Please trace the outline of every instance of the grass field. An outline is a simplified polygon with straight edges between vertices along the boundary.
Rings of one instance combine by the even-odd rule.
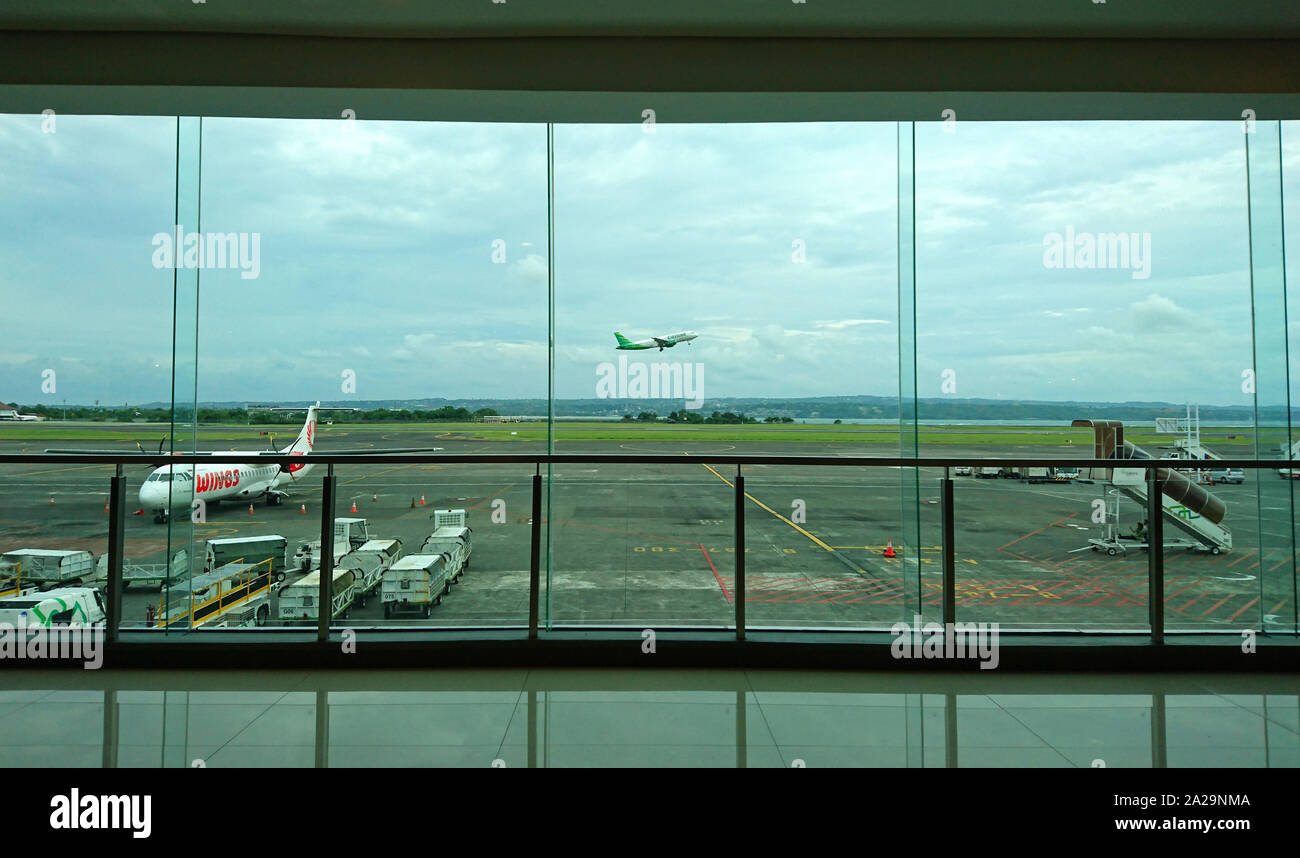
[[[580,422],[559,422],[556,427],[557,442],[670,442],[709,443],[782,442],[877,445],[897,445],[900,431],[893,426],[808,424],[690,425]],[[1066,427],[962,426],[924,426],[918,435],[921,445],[1020,446],[1090,446],[1091,431]],[[374,424],[322,425],[320,437],[343,440],[354,432],[381,433],[400,443],[402,435],[419,434],[460,440],[541,442],[548,437],[544,423],[478,424],[456,423]],[[0,427],[0,440],[36,443],[57,446],[85,446],[87,442],[139,442],[147,449],[153,449],[169,429],[165,424],[108,424],[102,425],[44,423]],[[241,449],[267,449],[272,443],[262,432],[272,432],[277,446],[282,446],[298,432],[296,426],[246,426],[217,424],[200,428],[199,442],[202,447],[233,442],[241,444]],[[1250,429],[1204,427],[1200,435],[1212,447],[1250,447],[1255,439]],[[1133,429],[1125,436],[1139,446],[1157,447],[1171,443],[1173,437]],[[189,432],[178,433],[177,444],[189,443]]]

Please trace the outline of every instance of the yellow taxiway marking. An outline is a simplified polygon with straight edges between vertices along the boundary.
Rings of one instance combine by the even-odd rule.
[[[832,553],[835,549],[825,543],[816,536],[784,516],[769,507],[750,494],[746,492],[744,496],[763,509],[787,524],[827,551]],[[729,486],[734,487],[734,483],[730,482],[709,465],[702,463],[700,464]]]

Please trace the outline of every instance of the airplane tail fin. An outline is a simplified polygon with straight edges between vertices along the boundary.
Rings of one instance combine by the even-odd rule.
[[[625,336],[618,332],[613,332],[619,346],[624,346],[631,345],[631,343]]]
[[[287,453],[310,453],[314,446],[314,438],[317,419],[317,405],[309,406],[307,410],[307,415],[303,426],[294,442],[280,452]]]

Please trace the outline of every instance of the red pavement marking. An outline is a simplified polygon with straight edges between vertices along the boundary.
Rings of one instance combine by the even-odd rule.
[[[763,586],[760,590],[764,592],[786,594],[805,592],[810,589],[815,589],[820,585],[815,582],[809,581],[805,579],[790,579],[786,581],[771,583]]]
[[[1252,549],[1252,550],[1241,556],[1237,559],[1228,565],[1229,567],[1234,566],[1238,563],[1243,561],[1256,553],[1256,549]]]
[[[866,594],[861,590],[849,591],[838,594],[833,594],[819,600],[813,600],[809,598],[799,599],[792,600],[792,601],[802,603],[814,602],[824,604],[834,604],[843,601],[848,601],[848,596],[862,595]]]
[[[1013,602],[1008,603],[1016,605],[1023,603],[1026,600],[1041,595],[1041,592],[1030,593]],[[1036,581],[1031,584],[1021,585],[1026,587],[1036,589],[1040,586],[1047,583],[1046,581]]]
[[[713,573],[718,584],[721,589],[725,599],[729,602],[733,601],[733,598],[715,567],[707,550],[702,544],[698,544],[700,549],[704,555],[709,566]]]
[[[1086,583],[1080,582],[1075,582],[1075,586],[1068,588],[1063,592],[1058,594],[1054,594],[1058,599],[1069,593],[1073,592],[1083,587],[1090,586]],[[1053,598],[1045,598],[1042,602],[1033,603],[1037,605],[1040,605],[1055,601]]]
[[[1146,576],[1149,571],[1148,567],[1144,567],[1121,578],[1117,583],[1122,583],[1133,578]]]
[[[1226,621],[1231,622],[1235,620],[1235,619],[1260,601],[1259,597],[1253,599],[1231,616]]]
[[[1289,562],[1290,558],[1288,557],[1283,557],[1278,563],[1271,567],[1270,567],[1268,571],[1273,571],[1285,563]]]
[[[1021,537],[1011,541],[999,547],[998,551],[1003,551],[1010,546],[1059,524],[1077,516],[1078,512],[1069,515],[1036,530],[1030,532]]]
[[[1233,598],[1238,594],[1229,594],[1206,610],[1203,614],[1203,616],[1208,616],[1219,608],[1224,604]]]
[[[1198,578],[1190,584],[1180,590],[1172,592],[1165,596],[1164,601],[1167,602],[1174,597],[1183,593],[1204,579],[1205,578]],[[1172,585],[1175,581],[1180,580],[1183,576],[1178,576],[1173,579],[1166,580],[1166,586]]]
[[[1103,588],[1093,585],[1091,587],[1087,592],[1083,593],[1076,597],[1062,603],[1064,605],[1070,605],[1102,589]]]
[[[1108,588],[1097,581],[1093,581],[1094,589],[1090,592],[1097,592],[1105,590],[1108,592],[1108,596],[1093,603],[1095,604],[1111,596],[1121,596],[1118,593],[1110,592]],[[1072,570],[1062,570],[1059,565],[1044,560],[1044,564],[1050,568],[1055,566],[1057,571],[1065,575],[1071,575],[1075,577],[1079,577],[1079,572]],[[1018,556],[1011,552],[1003,552],[1013,557]],[[1082,598],[1088,594],[1084,594],[1077,598]],[[1104,561],[1096,561],[1100,563]]]
[[[824,601],[829,594],[824,590],[819,590],[816,586],[797,590],[791,590],[783,593],[768,600],[772,602],[801,602],[809,600],[819,600]]]
[[[468,508],[469,512],[473,510],[490,500],[507,491],[510,489],[514,488],[514,483],[503,488],[497,492],[484,498],[472,506]]]
[[[836,604],[849,601],[848,596],[860,595],[860,591],[855,591],[829,596],[819,600],[801,599],[793,600],[794,602],[803,603],[828,604]]]

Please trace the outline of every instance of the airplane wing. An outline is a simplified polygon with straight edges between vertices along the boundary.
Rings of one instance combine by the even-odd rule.
[[[164,447],[167,439],[164,435],[160,440],[157,451],[146,451],[138,440],[134,440],[136,451],[117,449],[110,450],[106,449],[70,449],[48,448],[43,452],[56,454],[123,455],[131,455],[152,460],[165,459],[171,454],[164,452]],[[164,461],[154,466],[159,467],[168,463]]]
[[[157,459],[160,454],[156,453],[113,449],[79,449],[47,448],[42,452],[57,454],[116,455],[125,455],[138,457],[142,459]],[[321,451],[321,454],[379,454],[412,453],[443,451],[444,447],[433,447],[429,448],[365,448]],[[250,456],[281,456],[286,454],[275,451],[252,452],[248,451],[231,450],[229,451],[202,451],[192,455],[205,455],[220,456],[233,454],[246,453]],[[191,455],[187,453],[182,452],[177,455]],[[169,464],[164,460],[161,464]],[[167,454],[162,454],[165,460]]]
[[[673,346],[675,344],[673,342],[668,340],[656,337],[651,338],[657,343],[660,348]]]
[[[118,449],[73,449],[47,448],[42,452],[56,454],[77,454],[100,455],[121,455],[132,456],[144,459],[158,459],[159,453],[133,451]],[[164,457],[168,454],[163,453]]]

